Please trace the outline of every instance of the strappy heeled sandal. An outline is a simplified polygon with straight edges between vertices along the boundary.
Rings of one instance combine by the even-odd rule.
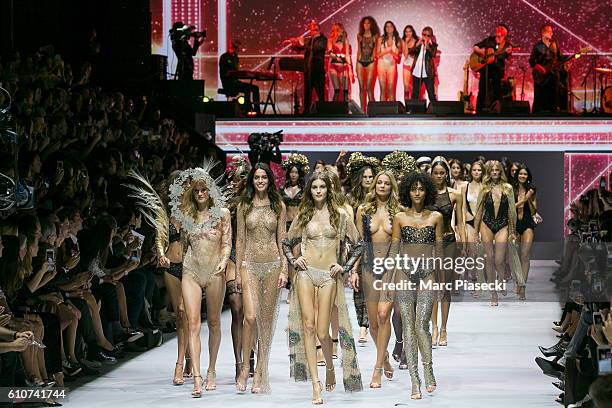
[[[205,388],[206,391],[212,391],[216,390],[216,375],[215,371],[208,370],[207,373]]]
[[[201,385],[202,378],[201,375],[195,375],[193,376],[194,380],[194,389],[191,394],[193,398],[201,398],[202,394]],[[199,390],[195,388],[196,382],[197,381],[199,381],[200,388]],[[200,378],[200,380],[195,380],[198,378]]]
[[[314,398],[314,395],[312,399],[312,404],[315,405],[321,405],[323,404],[323,400],[322,396],[317,397],[319,398]],[[317,384],[319,388],[319,394],[322,394],[322,388],[323,390],[322,383],[319,381],[315,382],[317,383],[312,383],[314,384],[312,385]],[[314,393],[314,388],[313,390],[313,395]]]
[[[322,359],[318,359],[317,362],[317,366],[321,366],[320,367],[326,366],[326,363],[323,356]],[[321,345],[318,345],[317,347],[316,345],[317,353],[321,350]]]
[[[182,362],[180,363],[176,363],[175,367],[175,371],[173,381],[173,385],[177,386],[184,385],[185,382],[183,377],[182,372],[183,363]],[[176,372],[179,367],[180,369],[180,376],[177,376]]]
[[[336,386],[335,375],[335,369],[333,365],[332,366],[326,369],[326,383],[325,388],[327,392],[333,392]],[[327,378],[330,372],[333,372],[334,374],[334,381],[333,383],[329,383],[327,382]]]
[[[370,388],[375,389],[381,388],[381,383],[373,381],[371,381],[369,385]],[[374,373],[377,373],[378,371],[383,372],[383,368],[379,368],[375,367],[374,369]]]
[[[389,361],[389,354],[387,350],[385,357],[385,360],[383,364],[383,369],[386,365],[389,369],[390,370],[384,369],[384,374],[386,378],[390,380],[393,378],[394,374],[394,370]]]
[[[441,346],[447,346],[448,344],[447,333],[446,329],[441,329],[440,332],[439,342],[438,345]]]

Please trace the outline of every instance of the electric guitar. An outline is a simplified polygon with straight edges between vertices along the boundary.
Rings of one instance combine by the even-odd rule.
[[[505,46],[498,49],[492,48],[487,48],[485,51],[485,55],[484,57],[475,52],[470,55],[469,64],[470,68],[475,72],[479,72],[481,70],[487,65],[491,64],[496,60],[498,56],[505,52],[511,52],[520,51],[520,48],[508,46]]]
[[[544,73],[534,68],[533,67],[532,71],[534,82],[539,85],[545,83],[554,75],[550,75],[562,68],[565,63],[572,61],[578,58],[583,54],[590,52],[592,48],[590,47],[582,47],[578,52],[571,55],[563,56],[558,59],[550,61],[548,64],[542,65],[545,69]]]
[[[464,73],[464,77],[463,90],[458,92],[458,98],[460,102],[463,102],[464,106],[464,113],[469,114],[474,113],[474,97],[471,91],[468,95],[469,79],[469,60],[466,60],[463,69]]]

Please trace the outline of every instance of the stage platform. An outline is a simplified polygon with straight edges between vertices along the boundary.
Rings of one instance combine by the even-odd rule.
[[[250,133],[283,131],[284,141],[281,147],[283,151],[320,152],[330,152],[343,150],[355,151],[385,152],[394,150],[415,151],[520,151],[558,152],[573,151],[612,152],[612,118],[604,117],[531,117],[527,118],[505,117],[446,117],[424,116],[402,116],[398,117],[359,118],[329,118],[219,119],[216,123],[216,143],[227,152],[246,151],[248,147],[246,140]]]

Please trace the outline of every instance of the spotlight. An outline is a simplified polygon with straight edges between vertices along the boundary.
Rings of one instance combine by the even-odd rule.
[[[248,111],[247,114],[247,116],[252,117],[254,117],[258,114],[254,111]]]
[[[245,98],[244,96],[240,96],[237,98],[238,104],[243,105],[245,104]]]
[[[203,102],[206,103],[212,100],[208,97],[206,96],[205,95],[202,99]]]

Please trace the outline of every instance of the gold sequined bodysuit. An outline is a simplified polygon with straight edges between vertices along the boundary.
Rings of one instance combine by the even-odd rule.
[[[268,366],[270,353],[279,307],[279,299],[280,291],[278,287],[279,274],[287,274],[287,262],[282,251],[282,241],[285,235],[286,217],[286,211],[283,207],[279,215],[268,205],[251,207],[246,216],[242,206],[238,209],[237,220],[237,235],[236,248],[237,264],[242,265],[243,294],[244,302],[250,301],[256,316],[258,357],[257,370],[260,375],[260,385],[262,393],[269,393],[271,389],[269,381]]]
[[[188,276],[192,277],[203,289],[207,286],[214,274],[216,267],[221,264],[224,266],[227,264],[231,250],[231,223],[229,210],[224,208],[222,211],[222,217],[215,227],[197,233],[189,232],[187,234],[188,245],[183,264],[183,277]]]

